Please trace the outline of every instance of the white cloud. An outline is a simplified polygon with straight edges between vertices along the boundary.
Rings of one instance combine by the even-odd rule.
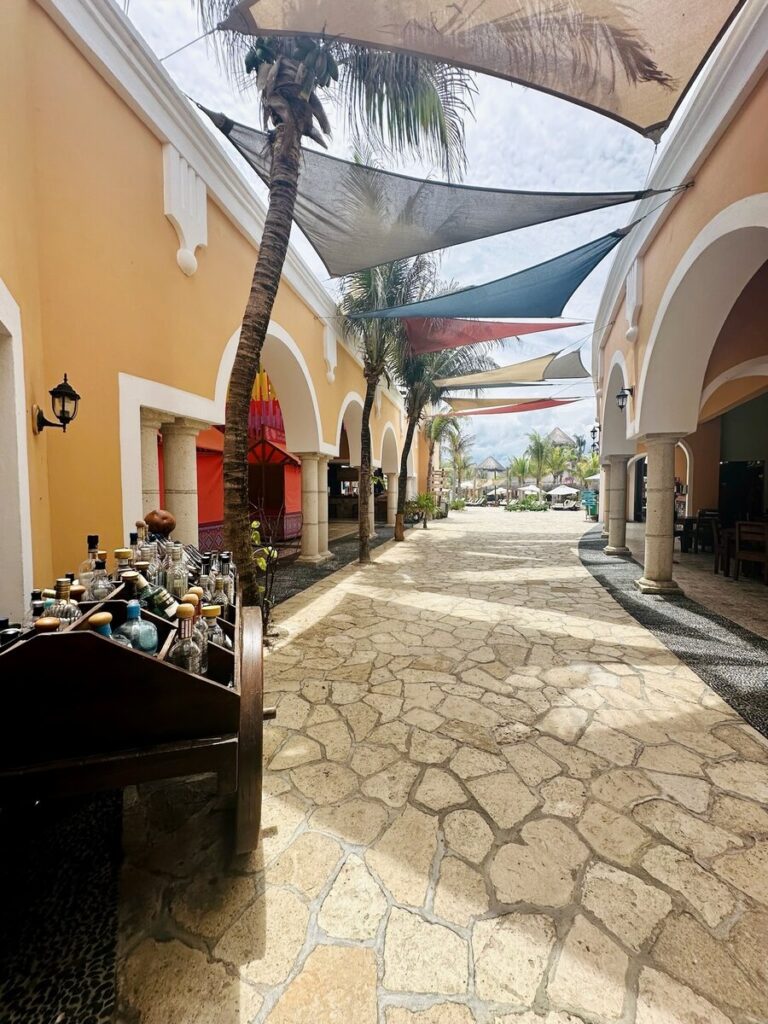
[[[543,93],[480,76],[473,120],[467,124],[468,169],[465,180],[472,184],[514,189],[580,191],[635,190],[643,187],[653,150],[651,143],[625,127],[592,112]],[[553,257],[630,222],[633,207],[618,207],[459,246],[443,253],[443,274],[464,286],[493,279]],[[165,62],[164,66],[184,92],[212,108],[221,110],[247,123],[261,123],[256,96],[240,94],[219,66],[210,40],[202,40]],[[502,461],[526,448],[525,434],[534,429],[547,433],[557,424],[570,434],[587,433],[594,420],[594,400],[552,410],[509,416],[474,418],[467,423],[476,437],[476,458],[494,455]],[[129,0],[127,13],[158,56],[164,56],[202,32],[191,0]],[[503,364],[567,344],[590,333],[590,325],[512,343],[495,358]],[[572,297],[565,312],[575,318],[593,320],[613,255],[602,263]],[[330,291],[333,285],[307,240],[295,229],[295,244]],[[550,397],[590,394],[589,380],[571,386],[525,391]],[[350,152],[345,130],[337,124],[330,146],[332,152],[345,157]],[[437,175],[435,168],[406,162],[405,172]],[[254,187],[263,194],[263,187],[253,175]],[[581,356],[589,366],[589,348]]]

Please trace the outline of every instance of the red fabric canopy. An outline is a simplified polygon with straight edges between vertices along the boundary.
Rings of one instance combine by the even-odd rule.
[[[489,341],[499,340],[557,329],[563,329],[582,325],[583,321],[506,322],[424,317],[409,317],[403,319],[412,351],[416,354],[454,348]]]
[[[502,399],[498,406],[487,408],[479,408],[456,413],[449,413],[450,416],[490,415],[529,412],[569,404],[583,399],[576,398],[574,399],[535,399],[528,402],[504,405]]]
[[[292,466],[300,466],[299,460],[281,446],[262,435],[253,440],[249,445],[248,461],[252,464],[263,465]]]

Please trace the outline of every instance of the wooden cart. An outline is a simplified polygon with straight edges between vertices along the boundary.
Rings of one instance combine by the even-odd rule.
[[[146,611],[141,613],[158,627],[159,647],[155,657],[125,647],[90,630],[87,619],[97,610],[112,612],[115,628],[126,620],[126,604],[116,592],[108,601],[87,606],[84,616],[59,633],[37,635],[5,649],[0,656],[0,683],[5,701],[0,727],[0,804],[23,799],[71,795],[206,772],[217,773],[221,792],[236,792],[236,852],[251,851],[258,845],[261,813],[263,720],[275,714],[263,708],[262,622],[260,608],[239,609],[235,625],[222,623],[233,640],[233,651],[209,645],[209,673],[206,678],[180,669],[166,660],[175,635],[175,625]]]

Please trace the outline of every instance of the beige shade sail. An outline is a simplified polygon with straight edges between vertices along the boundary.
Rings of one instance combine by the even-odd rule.
[[[664,130],[703,63],[745,0],[636,0],[627,4],[611,0],[461,0],[452,4],[444,0],[242,0],[219,27],[254,35],[282,34],[322,36],[381,49],[409,52],[513,81],[551,93],[600,112],[656,139]]]
[[[435,382],[437,386],[449,388],[479,388],[512,386],[523,382],[532,383],[583,378],[591,376],[582,364],[578,350],[550,353],[521,362],[474,374],[440,379]]]

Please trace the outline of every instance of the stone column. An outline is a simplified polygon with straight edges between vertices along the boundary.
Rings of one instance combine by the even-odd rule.
[[[317,470],[318,475],[317,488],[318,514],[318,557],[325,560],[333,556],[329,548],[328,537],[328,466],[329,460],[328,456],[321,455],[318,457]]]
[[[300,560],[306,562],[316,562],[320,560],[319,550],[318,495],[318,471],[319,455],[315,453],[300,453],[301,463],[302,523],[301,555]]]
[[[610,474],[609,523],[609,535],[608,544],[604,550],[606,554],[620,556],[626,555],[630,553],[626,545],[626,507],[627,485],[627,465],[629,456],[610,456]]]
[[[387,473],[387,525],[393,527],[395,523],[397,507],[398,491],[398,473]]]
[[[680,588],[673,578],[675,467],[675,447],[679,438],[665,435],[650,435],[645,438],[647,446],[646,520],[644,570],[643,577],[635,582],[642,593],[671,594],[680,594]]]
[[[599,503],[599,516],[602,526],[602,537],[608,537],[609,526],[611,471],[611,466],[609,462],[601,464],[602,478],[600,482]]]
[[[412,500],[416,498],[418,493],[417,488],[417,477],[415,476],[408,476],[406,484],[406,500]]]
[[[182,418],[163,425],[165,498],[167,508],[177,520],[173,538],[185,544],[198,544],[198,501],[196,447],[196,439],[199,433],[210,425],[194,420]]]
[[[160,493],[157,436],[162,424],[167,422],[169,417],[154,410],[141,408],[141,461],[142,495],[141,514],[143,515],[160,507]]]

